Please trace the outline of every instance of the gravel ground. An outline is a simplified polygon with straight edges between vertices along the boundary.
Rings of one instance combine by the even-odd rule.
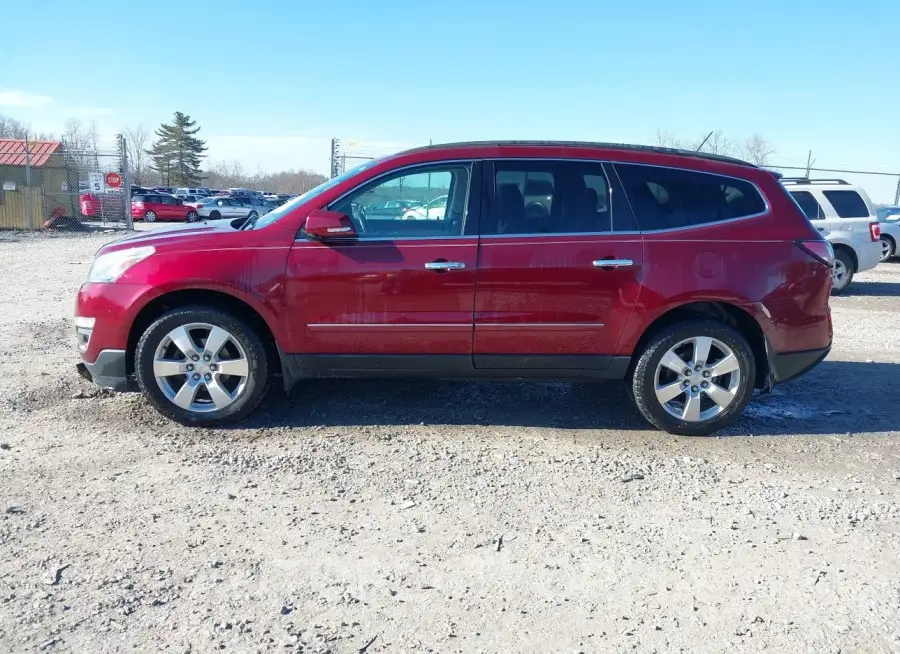
[[[836,346],[828,360],[808,375],[755,400],[740,423],[719,438],[679,438],[651,430],[635,415],[619,385],[328,381],[304,384],[289,397],[273,396],[251,422],[223,431],[187,429],[163,420],[136,395],[98,393],[76,375],[72,305],[94,252],[109,235],[55,237],[0,234],[0,556],[0,651],[348,652],[732,651],[900,652],[900,412],[900,262],[859,275],[851,295],[833,300]]]

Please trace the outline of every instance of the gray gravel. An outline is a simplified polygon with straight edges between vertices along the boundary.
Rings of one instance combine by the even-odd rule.
[[[104,236],[55,237],[0,234],[0,621],[0,651],[335,652],[727,651],[900,652],[900,412],[900,262],[860,275],[853,293],[833,301],[837,340],[834,352],[816,371],[755,401],[741,422],[719,438],[679,438],[651,430],[635,415],[619,385],[330,381],[304,384],[288,398],[274,395],[248,424],[221,431],[187,429],[163,420],[136,395],[98,393],[75,375],[76,348],[71,318],[74,294]]]

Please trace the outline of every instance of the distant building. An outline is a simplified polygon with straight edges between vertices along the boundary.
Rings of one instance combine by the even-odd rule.
[[[55,211],[57,215],[77,216],[78,196],[79,177],[77,171],[67,164],[62,143],[58,141],[27,141],[16,139],[0,139],[0,229],[38,229]]]

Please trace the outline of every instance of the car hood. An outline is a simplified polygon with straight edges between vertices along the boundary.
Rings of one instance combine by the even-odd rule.
[[[189,244],[193,245],[208,238],[215,238],[224,234],[233,234],[237,232],[231,225],[231,221],[220,221],[195,223],[135,232],[112,242],[102,248],[100,252],[106,252],[128,248],[147,246],[153,246],[157,248],[172,246],[176,247]]]

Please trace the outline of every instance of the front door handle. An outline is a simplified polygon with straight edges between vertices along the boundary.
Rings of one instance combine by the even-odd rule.
[[[458,270],[465,269],[466,265],[462,262],[446,261],[436,261],[432,262],[425,263],[425,270],[441,271]]]
[[[602,259],[593,261],[593,266],[600,268],[612,268],[629,267],[634,265],[633,260],[627,259]]]

